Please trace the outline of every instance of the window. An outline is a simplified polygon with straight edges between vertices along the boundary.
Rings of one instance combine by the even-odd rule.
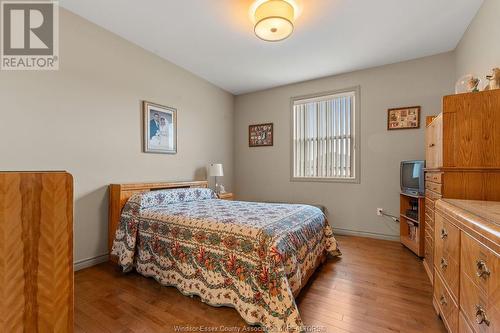
[[[293,122],[292,135],[293,139],[292,170],[292,180],[327,180],[354,182],[359,181],[359,120],[359,87],[332,93],[301,98],[293,98],[292,103],[292,116]]]

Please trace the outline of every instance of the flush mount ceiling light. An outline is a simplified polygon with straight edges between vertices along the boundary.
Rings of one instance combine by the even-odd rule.
[[[253,16],[255,21],[254,32],[261,39],[267,41],[277,41],[284,40],[292,34],[294,28],[293,23],[296,10],[292,2],[288,0],[268,0],[266,1],[256,1],[251,9],[253,12]]]

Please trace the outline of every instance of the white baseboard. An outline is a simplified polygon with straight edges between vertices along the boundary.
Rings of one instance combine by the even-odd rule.
[[[347,229],[337,228],[333,228],[334,234],[352,236],[356,236],[370,238],[371,238],[394,241],[399,241],[401,236],[397,235],[390,235],[384,234],[359,231]]]
[[[76,271],[96,265],[104,262],[108,261],[109,255],[105,254],[106,255],[102,255],[85,259],[79,260],[75,262],[74,263],[74,271]]]

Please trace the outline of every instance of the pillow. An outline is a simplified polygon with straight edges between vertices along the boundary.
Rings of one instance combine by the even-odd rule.
[[[194,201],[212,199],[216,199],[217,197],[215,193],[212,189],[206,188],[178,188],[180,189],[175,189],[152,191],[141,194],[141,203],[140,205],[141,209],[153,207],[159,207],[174,203]]]

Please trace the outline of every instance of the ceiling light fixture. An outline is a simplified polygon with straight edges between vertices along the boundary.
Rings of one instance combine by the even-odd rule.
[[[287,0],[268,0],[266,1],[260,1],[256,2],[257,5],[254,11],[255,24],[254,29],[256,36],[265,41],[280,41],[285,39],[291,35],[294,28],[293,24],[295,12],[294,6]]]

